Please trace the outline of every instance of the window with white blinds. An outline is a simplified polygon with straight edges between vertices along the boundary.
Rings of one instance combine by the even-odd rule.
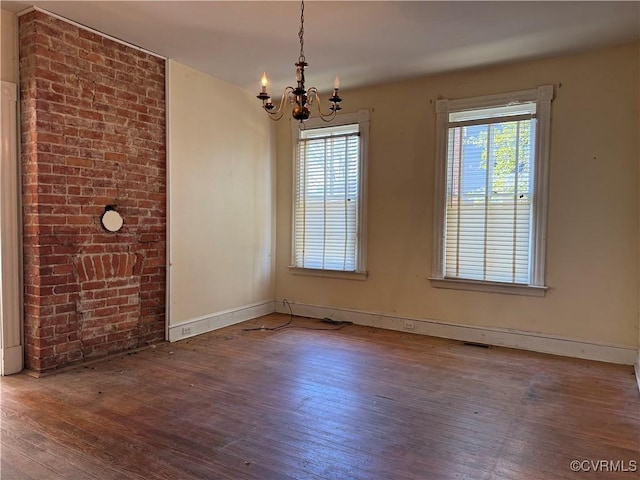
[[[293,266],[298,268],[352,272],[362,271],[360,231],[362,187],[362,155],[360,123],[355,123],[300,130],[296,151],[293,224]]]
[[[541,90],[514,93],[515,101],[509,96],[484,97],[439,104],[439,154],[442,164],[439,168],[440,198],[436,202],[441,211],[436,214],[437,252],[434,279],[486,282],[540,287],[544,286],[544,224],[546,220],[546,170],[551,92],[545,89],[540,100]],[[465,109],[465,104],[474,107]]]
[[[447,174],[445,228],[445,277],[501,282],[528,284],[530,276],[530,245],[533,173],[535,136],[535,103],[518,106],[517,110],[507,107],[449,114],[447,154]]]

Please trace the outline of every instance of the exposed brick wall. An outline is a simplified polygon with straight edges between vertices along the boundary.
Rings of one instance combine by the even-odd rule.
[[[165,66],[162,60],[36,11],[20,17],[20,52],[25,291],[25,332],[26,366],[39,372],[160,341],[164,338],[166,231],[165,88]],[[117,233],[109,233],[101,227],[100,218],[107,205],[115,205],[124,219],[124,227]]]

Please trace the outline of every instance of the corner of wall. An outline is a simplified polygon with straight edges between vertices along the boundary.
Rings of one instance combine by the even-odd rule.
[[[635,365],[634,364],[636,379],[639,392],[640,390],[640,349],[639,347],[637,357]]]
[[[259,102],[247,91],[177,62],[170,62],[168,71],[169,147],[169,248],[170,317],[168,323],[168,340],[174,341],[273,311],[274,281],[274,251],[275,239],[274,222],[275,142],[272,122],[260,111]],[[246,115],[247,111],[255,111],[255,115]]]
[[[18,18],[14,13],[4,9],[0,9],[1,17],[1,39],[0,43],[1,47],[0,60],[0,80],[17,84],[19,81],[18,36]]]

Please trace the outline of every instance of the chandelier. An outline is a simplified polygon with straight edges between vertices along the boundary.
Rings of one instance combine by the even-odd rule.
[[[273,120],[280,120],[284,113],[284,106],[287,101],[293,106],[292,113],[293,118],[301,122],[308,119],[311,113],[310,108],[315,104],[321,118],[327,122],[333,119],[341,108],[340,104],[341,100],[338,94],[339,86],[339,80],[336,75],[333,88],[333,95],[328,99],[331,104],[327,113],[322,113],[320,96],[316,87],[305,88],[305,76],[304,71],[307,66],[304,51],[304,0],[301,0],[300,28],[298,35],[300,43],[300,52],[296,67],[296,88],[289,86],[285,88],[278,107],[273,104],[271,97],[267,90],[267,76],[264,72],[261,79],[261,91],[256,97],[262,101],[263,108]]]

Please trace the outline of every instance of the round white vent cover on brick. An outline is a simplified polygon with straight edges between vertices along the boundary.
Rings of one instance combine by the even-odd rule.
[[[104,213],[101,218],[102,225],[107,231],[111,232],[115,232],[119,231],[122,227],[124,222],[122,216],[112,207],[107,207]]]

